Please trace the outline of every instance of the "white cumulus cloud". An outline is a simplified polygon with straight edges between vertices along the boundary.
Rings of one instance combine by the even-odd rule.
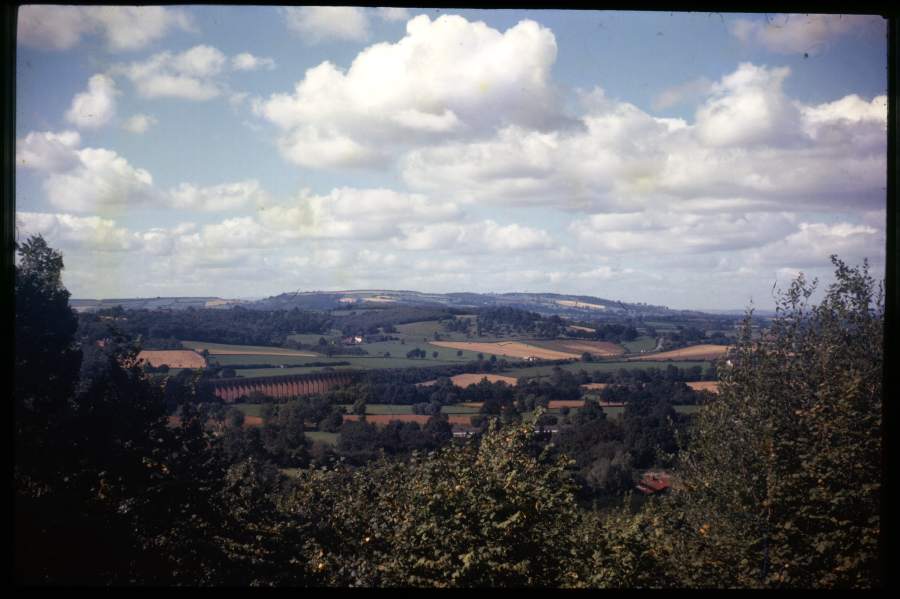
[[[290,30],[301,35],[306,44],[315,44],[330,40],[357,41],[365,41],[369,36],[369,22],[364,10],[356,7],[324,6],[308,6],[304,7],[282,7],[287,26]]]
[[[729,26],[730,32],[744,44],[761,46],[772,52],[782,54],[791,54],[806,53],[812,55],[819,54],[838,38],[854,33],[862,35],[886,35],[886,20],[880,16],[869,15],[811,14],[780,14],[765,18],[765,21],[736,18]]]
[[[200,101],[207,100],[219,96],[222,92],[221,86],[216,77],[227,63],[225,55],[216,48],[206,45],[199,45],[181,53],[174,54],[168,51],[156,54],[144,61],[116,65],[110,70],[111,74],[124,75],[132,82],[140,95],[147,98],[172,97]]]
[[[189,183],[183,183],[168,192],[169,203],[172,207],[182,210],[217,211],[224,211],[235,210],[248,207],[253,203],[265,199],[265,194],[257,179],[235,182],[203,187],[198,187]]]
[[[550,70],[556,57],[556,41],[551,31],[528,19],[502,33],[481,22],[471,22],[457,15],[444,15],[433,21],[423,14],[406,23],[406,36],[395,43],[378,43],[360,52],[346,71],[327,61],[307,71],[291,93],[278,93],[255,103],[255,112],[282,130],[278,146],[289,161],[312,168],[376,164],[390,159],[400,147],[431,142],[441,136],[482,136],[498,127],[513,124],[546,128],[561,122],[557,94],[550,80]]]
[[[114,80],[105,74],[95,74],[88,80],[88,89],[75,95],[69,109],[65,114],[66,120],[81,128],[97,128],[106,124],[114,117],[116,108],[116,96],[120,93],[117,89]]]
[[[874,209],[883,205],[886,181],[886,96],[865,99],[854,95],[817,105],[808,105],[786,96],[782,85],[790,70],[743,64],[711,87],[710,95],[692,123],[679,119],[657,118],[628,103],[609,100],[599,90],[587,95],[580,127],[546,132],[522,126],[506,126],[484,140],[449,140],[408,151],[399,159],[401,174],[410,188],[461,202],[505,206],[542,206],[582,212],[669,210],[673,202],[689,211],[843,210],[852,205]]]
[[[150,115],[140,113],[134,115],[127,119],[123,125],[124,128],[132,133],[141,134],[145,133],[149,128],[157,123],[157,119]]]
[[[161,38],[174,29],[193,31],[192,23],[188,14],[181,9],[156,6],[83,6],[27,5],[19,9],[17,42],[33,47],[52,50],[67,50],[78,44],[84,36],[100,33],[105,39],[108,50],[115,52],[138,50]]]
[[[233,69],[243,71],[249,71],[263,69],[272,70],[276,67],[274,59],[266,57],[257,57],[250,53],[245,52],[232,57],[231,65]]]

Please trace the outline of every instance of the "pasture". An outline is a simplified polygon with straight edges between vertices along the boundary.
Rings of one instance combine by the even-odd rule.
[[[629,353],[639,353],[653,350],[657,344],[656,338],[645,335],[641,335],[632,341],[626,341],[621,343]]]
[[[576,373],[584,369],[587,373],[598,372],[616,372],[621,369],[628,370],[655,368],[663,369],[669,364],[681,368],[688,368],[698,365],[705,369],[710,363],[706,361],[694,360],[683,360],[681,361],[671,361],[664,364],[656,364],[638,361],[579,362],[561,365],[560,369]],[[555,367],[551,365],[514,369],[504,372],[505,375],[520,378],[528,379],[550,377]]]
[[[246,355],[281,356],[321,357],[320,355],[308,352],[302,352],[285,348],[260,346],[238,345],[225,344],[196,341],[182,341],[182,346],[198,351],[205,349],[212,355]]]
[[[339,433],[334,433],[322,431],[305,431],[303,436],[311,441],[331,445],[337,445],[340,435]]]

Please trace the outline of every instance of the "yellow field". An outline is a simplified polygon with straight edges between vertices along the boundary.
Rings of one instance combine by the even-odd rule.
[[[699,391],[702,390],[709,391],[713,393],[718,393],[718,381],[700,381],[698,382],[690,382],[686,383],[691,389]]]
[[[605,310],[607,306],[582,302],[571,300],[557,300],[556,304],[568,307],[581,308],[593,309],[600,310]]]
[[[194,369],[206,367],[206,361],[203,356],[192,350],[145,350],[138,353],[137,360],[142,360],[154,367],[158,367],[164,364],[172,368],[189,368]]]
[[[488,343],[476,342],[456,342],[432,341],[428,343],[435,346],[505,356],[519,358],[526,358],[531,357],[543,359],[564,359],[579,358],[579,354],[550,350],[516,341]]]
[[[702,344],[660,353],[647,355],[631,359],[633,360],[647,360],[651,361],[668,360],[691,360],[689,359],[703,360],[714,359],[725,355],[729,349],[730,346],[709,344]]]

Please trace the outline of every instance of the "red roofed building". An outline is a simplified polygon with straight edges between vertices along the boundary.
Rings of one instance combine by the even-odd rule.
[[[638,490],[648,495],[666,491],[671,488],[671,479],[669,474],[665,472],[646,472],[636,486]]]

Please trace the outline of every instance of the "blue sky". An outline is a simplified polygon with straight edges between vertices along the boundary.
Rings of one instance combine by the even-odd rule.
[[[42,234],[66,255],[65,282],[75,297],[202,295],[257,297],[300,289],[404,288],[425,291],[553,291],[689,308],[770,308],[772,283],[786,284],[798,271],[829,280],[831,252],[853,263],[867,257],[880,277],[884,266],[886,114],[886,24],[880,17],[852,15],[787,15],[529,10],[449,10],[208,6],[133,7],[28,6],[20,9],[17,62],[17,235]]]

